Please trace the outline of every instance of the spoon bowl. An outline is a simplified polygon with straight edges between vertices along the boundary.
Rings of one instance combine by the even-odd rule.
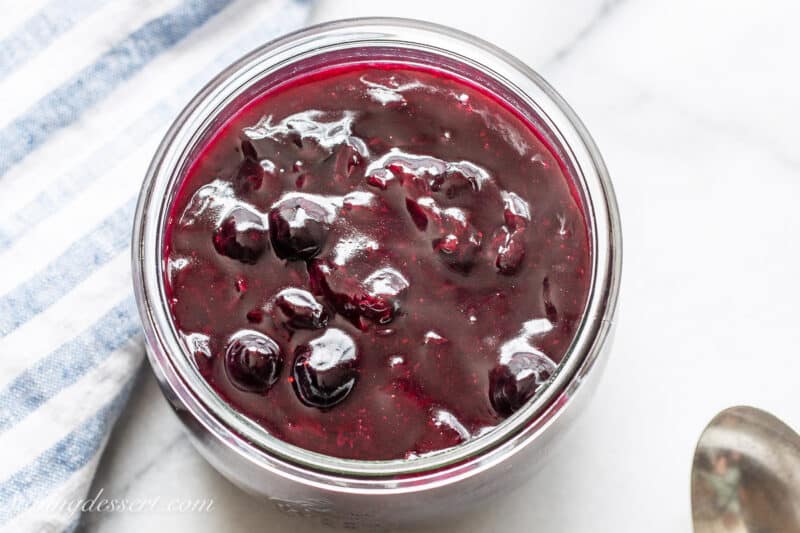
[[[776,417],[759,409],[741,406],[724,410],[713,419],[701,434],[695,453],[692,470],[691,493],[694,529],[696,533],[800,533],[800,436]]]

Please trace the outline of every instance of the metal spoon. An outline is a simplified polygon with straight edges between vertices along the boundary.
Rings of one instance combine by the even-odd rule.
[[[800,533],[800,436],[773,415],[751,407],[733,407],[720,412],[704,430],[697,444],[692,470],[691,492],[694,528],[696,533]]]

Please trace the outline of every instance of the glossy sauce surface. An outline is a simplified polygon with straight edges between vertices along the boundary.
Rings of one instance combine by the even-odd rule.
[[[490,95],[444,73],[405,65],[357,64],[333,68],[296,79],[255,99],[210,139],[188,171],[172,209],[166,241],[166,279],[173,317],[203,376],[224,399],[279,438],[306,449],[343,458],[379,460],[410,457],[457,445],[491,429],[524,404],[550,377],[568,349],[583,313],[591,277],[589,248],[584,217],[560,163],[533,128]]]

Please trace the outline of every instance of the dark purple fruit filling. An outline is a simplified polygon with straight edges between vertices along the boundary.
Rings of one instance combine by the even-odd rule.
[[[189,168],[171,211],[165,247],[168,294],[174,320],[204,377],[222,398],[277,437],[309,450],[344,458],[371,460],[408,458],[461,444],[485,433],[522,407],[550,380],[568,350],[585,309],[591,274],[586,222],[569,175],[537,129],[500,100],[465,81],[431,69],[399,64],[348,64],[299,77],[254,99],[209,139]]]

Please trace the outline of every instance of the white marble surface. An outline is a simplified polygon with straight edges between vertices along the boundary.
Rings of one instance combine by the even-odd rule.
[[[800,372],[800,278],[797,265],[800,258],[800,170],[797,53],[800,48],[800,3],[720,0],[538,0],[474,2],[323,0],[314,15],[316,21],[345,16],[388,14],[428,19],[455,26],[489,39],[529,62],[567,98],[593,133],[612,173],[622,212],[625,243],[623,290],[615,347],[602,384],[591,407],[565,443],[562,456],[520,490],[478,508],[458,522],[437,527],[438,532],[526,531],[549,532],[673,532],[690,530],[689,471],[695,439],[709,418],[722,407],[745,403],[769,409],[800,429],[800,402],[796,391]],[[84,529],[92,532],[191,531],[196,532],[315,531],[315,523],[285,517],[242,493],[216,474],[191,448],[146,369],[105,454],[95,486],[113,497],[202,497],[215,499],[213,512],[202,514],[131,513],[88,516]]]

